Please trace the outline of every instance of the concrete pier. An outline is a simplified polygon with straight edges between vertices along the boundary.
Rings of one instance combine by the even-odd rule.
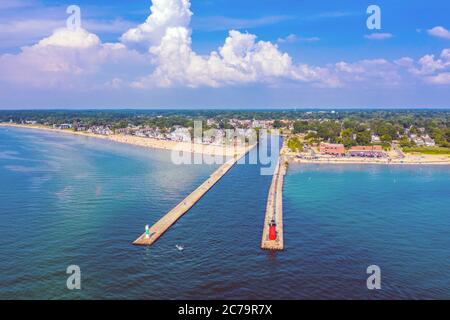
[[[160,238],[170,227],[190,209],[229,171],[239,159],[246,155],[250,151],[252,147],[250,147],[243,153],[239,155],[236,155],[231,159],[226,162],[195,190],[164,216],[160,220],[150,227],[148,233],[144,232],[140,237],[133,242],[134,245],[139,245],[150,246]]]
[[[269,192],[267,203],[262,237],[261,248],[265,250],[284,250],[283,224],[282,195],[283,183],[287,167],[285,163],[286,159],[284,156],[280,155],[278,163],[275,170]],[[269,226],[272,220],[274,220],[276,224],[276,240],[269,240]]]

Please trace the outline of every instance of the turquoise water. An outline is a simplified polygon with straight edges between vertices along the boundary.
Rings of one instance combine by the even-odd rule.
[[[285,181],[284,202],[286,232],[288,247],[286,254],[296,256],[292,261],[292,268],[297,263],[303,283],[301,295],[319,298],[363,298],[416,299],[450,298],[450,167],[390,166],[364,165],[358,166],[340,165],[291,165]],[[366,269],[370,264],[381,267],[382,290],[374,292],[366,289]]]
[[[450,171],[448,167],[318,166],[291,165],[285,181],[284,202],[286,251],[277,253],[265,252],[259,249],[266,198],[271,176],[260,176],[260,165],[237,165],[151,248],[131,246],[131,242],[143,232],[143,225],[155,222],[204,180],[217,166],[204,165],[178,166],[170,163],[170,152],[139,148],[96,139],[21,129],[0,128],[0,298],[57,299],[120,298],[133,299],[223,299],[380,298],[450,298],[450,224],[449,209]],[[366,267],[372,264],[378,264],[382,271],[382,290],[375,292],[366,289]],[[80,265],[82,276],[82,290],[70,292],[66,287],[66,267],[73,264]],[[178,243],[186,249],[181,252],[176,249]]]

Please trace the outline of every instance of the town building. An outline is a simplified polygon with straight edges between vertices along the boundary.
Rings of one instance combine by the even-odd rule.
[[[115,128],[115,133],[118,134],[130,134],[131,132],[131,128],[117,128],[116,130]]]
[[[61,130],[66,129],[71,129],[72,127],[72,125],[70,124],[60,124],[60,125],[56,127],[59,129],[63,129]]]
[[[188,128],[178,127],[171,133],[170,132],[169,139],[173,141],[184,142],[191,142],[192,140],[190,132]]]
[[[372,143],[380,143],[381,141],[380,137],[377,135],[372,135],[371,140]]]
[[[95,134],[104,135],[112,135],[113,133],[109,126],[91,126],[87,131],[87,132]]]
[[[372,146],[355,146],[350,148],[348,154],[353,157],[371,157],[371,158],[375,157],[377,158],[386,156],[381,145],[374,145]]]
[[[434,140],[428,135],[419,136],[415,134],[411,134],[409,137],[411,141],[415,143],[415,145],[420,146],[424,146],[431,147],[436,145]]]
[[[325,143],[321,143],[319,149],[320,149],[320,153],[329,155],[338,156],[344,156],[345,154],[345,148],[343,144],[335,144]]]
[[[430,137],[427,135],[423,136],[422,137],[422,138],[424,142],[425,146],[430,147],[432,147],[436,145],[435,141]]]

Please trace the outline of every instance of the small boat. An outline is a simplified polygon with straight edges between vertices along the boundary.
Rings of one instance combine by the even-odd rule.
[[[176,247],[179,251],[183,251],[184,249],[184,247],[182,246],[177,244]]]

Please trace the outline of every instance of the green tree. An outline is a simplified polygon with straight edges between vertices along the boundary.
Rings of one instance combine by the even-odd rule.
[[[309,126],[308,121],[295,121],[293,125],[294,130],[293,130],[295,134],[300,133],[305,133],[309,130]]]
[[[369,131],[365,130],[365,131],[358,132],[356,135],[356,142],[360,145],[367,145],[371,143],[371,135]]]
[[[380,139],[383,144],[387,144],[391,143],[393,139],[392,140],[392,136],[388,134],[385,134],[381,136]]]
[[[299,152],[303,151],[303,146],[299,139],[297,137],[293,137],[288,140],[287,144],[289,148],[292,152]]]

